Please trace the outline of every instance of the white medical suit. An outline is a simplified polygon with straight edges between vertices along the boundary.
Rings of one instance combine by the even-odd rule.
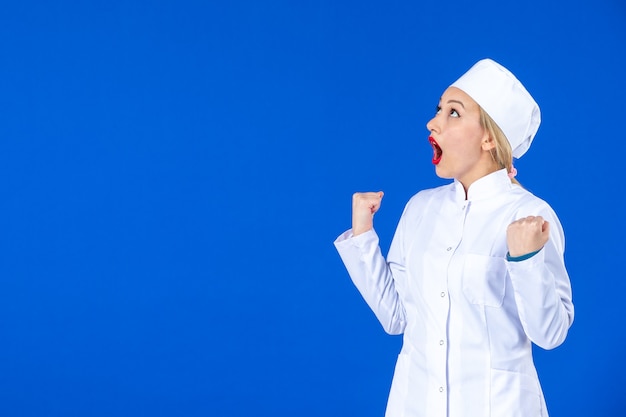
[[[561,224],[548,204],[517,185],[512,184],[505,170],[500,170],[478,180],[471,185],[466,198],[463,186],[457,181],[445,186],[418,192],[406,205],[386,259],[382,256],[376,232],[372,230],[355,237],[348,230],[335,241],[335,245],[354,283],[387,332],[391,334],[403,334],[403,346],[397,361],[387,406],[386,417],[547,417],[547,410],[532,357],[531,342],[545,349],[555,348],[564,341],[574,316],[570,281],[564,263],[564,238]],[[550,224],[550,239],[535,256],[518,262],[507,261],[506,229],[512,221],[531,215],[541,216]]]

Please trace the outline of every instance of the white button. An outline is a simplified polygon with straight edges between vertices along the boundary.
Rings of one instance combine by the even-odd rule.
[[[445,250],[449,251],[453,248],[451,247],[449,247]]]
[[[439,392],[443,392],[444,390],[443,386],[442,388],[441,386],[439,389]]]
[[[445,292],[441,292],[440,295],[442,298],[445,297]]]
[[[439,344],[442,345],[444,345],[444,340],[440,340]]]

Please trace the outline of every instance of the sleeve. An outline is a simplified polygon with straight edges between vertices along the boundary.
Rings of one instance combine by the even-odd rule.
[[[394,237],[390,251],[388,261],[382,255],[379,244],[379,239],[375,231],[371,230],[354,237],[351,230],[346,231],[335,240],[334,244],[353,282],[365,300],[376,316],[386,332],[390,334],[403,334],[406,324],[406,316],[404,307],[396,287],[395,278],[405,273],[404,265],[391,259],[397,257],[399,243],[402,238],[402,228],[399,226]]]
[[[549,209],[539,214],[550,223],[550,238],[544,247],[536,254],[528,259],[517,262],[507,262],[507,267],[511,278],[515,299],[522,325],[527,335],[533,343],[545,349],[555,348],[562,344],[574,319],[574,310],[570,280],[564,262],[564,238],[562,226],[553,211]]]

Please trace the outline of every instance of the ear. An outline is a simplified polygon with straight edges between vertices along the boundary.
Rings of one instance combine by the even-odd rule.
[[[488,132],[485,132],[485,133],[481,142],[481,146],[483,151],[489,151],[495,148],[496,147],[495,140],[490,136]]]

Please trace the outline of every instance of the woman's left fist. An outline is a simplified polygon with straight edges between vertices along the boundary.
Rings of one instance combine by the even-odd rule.
[[[540,216],[530,216],[516,220],[507,227],[507,243],[510,256],[515,257],[522,256],[540,250],[547,242],[549,238],[549,223]]]

